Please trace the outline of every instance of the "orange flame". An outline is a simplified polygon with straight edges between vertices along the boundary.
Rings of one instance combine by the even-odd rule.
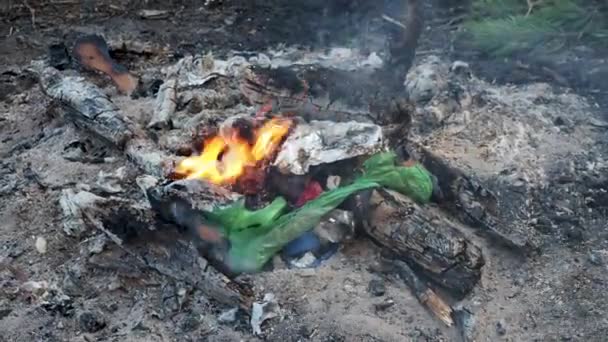
[[[283,138],[288,132],[292,122],[287,119],[279,119],[275,118],[265,124],[257,130],[255,143],[251,146],[247,141],[234,134],[230,137],[215,136],[205,142],[203,152],[199,155],[186,158],[176,167],[175,172],[189,179],[204,179],[216,184],[230,184],[235,182],[244,172],[246,166],[252,166],[270,156],[278,147]]]

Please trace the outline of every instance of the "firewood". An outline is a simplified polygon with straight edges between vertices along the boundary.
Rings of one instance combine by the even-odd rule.
[[[424,165],[431,173],[437,177],[441,195],[436,201],[442,209],[444,209],[464,223],[487,234],[502,244],[522,251],[527,253],[535,249],[537,244],[536,239],[528,228],[517,224],[516,220],[508,219],[508,209],[500,203],[496,195],[481,182],[471,175],[467,175],[464,171],[452,166],[446,161],[422,146],[409,141],[405,147],[409,155]]]
[[[163,152],[129,119],[119,109],[98,87],[88,82],[82,77],[64,75],[57,70],[46,66],[42,62],[34,65],[34,70],[39,76],[41,88],[46,95],[60,104],[65,110],[65,118],[71,121],[77,126],[93,134],[97,138],[110,144],[114,147],[125,152],[127,157],[146,173],[160,177],[165,176],[174,158]]]
[[[218,303],[233,307],[238,306],[249,313],[253,301],[251,289],[233,281],[210,265],[205,258],[201,257],[192,240],[170,228],[161,229],[157,227],[150,211],[146,208],[131,200],[115,197],[100,198],[96,201],[79,201],[71,200],[71,213],[80,217],[80,222],[86,226],[80,231],[90,227],[100,231],[104,234],[120,248],[137,261],[141,267],[147,268],[179,281],[184,281],[199,289],[207,296]],[[86,192],[81,192],[70,198],[87,198],[95,196]],[[71,223],[75,222],[71,217],[67,217]]]
[[[393,269],[406,284],[421,304],[428,308],[433,314],[448,326],[452,326],[454,323],[452,316],[452,309],[438,294],[425,284],[405,262],[397,260],[385,261],[393,267]]]
[[[177,78],[172,78],[163,83],[160,88],[157,95],[155,109],[153,116],[147,127],[149,128],[164,129],[171,126],[171,117],[175,112],[177,104]]]
[[[424,275],[447,289],[456,297],[461,298],[473,288],[480,278],[482,268],[484,261],[480,248],[475,245],[464,236],[453,223],[447,220],[442,212],[428,205],[420,206],[408,198],[396,192],[385,190],[376,190],[371,194],[368,223],[363,226],[367,234],[375,241],[407,261],[416,269],[422,271]]]
[[[62,75],[58,70],[46,66],[42,63],[33,65],[39,77],[41,88],[46,95],[62,104],[66,110],[65,115],[78,126],[93,133],[99,138],[104,140],[119,148],[123,148],[126,142],[134,136],[134,124],[120,112],[119,108],[96,86],[88,82],[82,77]]]
[[[397,90],[402,85],[405,77],[412,65],[416,54],[416,50],[420,38],[424,29],[424,13],[423,2],[416,0],[407,0],[405,23],[404,22],[405,29],[396,25],[390,24],[395,27],[394,33],[389,41],[389,46],[390,56],[387,65],[378,73],[386,76],[386,81]]]

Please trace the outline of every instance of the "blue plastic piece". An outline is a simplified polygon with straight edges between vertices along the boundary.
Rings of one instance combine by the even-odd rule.
[[[293,258],[299,257],[307,252],[317,250],[320,246],[320,241],[318,237],[312,232],[306,232],[299,237],[289,243],[283,248],[283,252],[284,256],[288,257]]]

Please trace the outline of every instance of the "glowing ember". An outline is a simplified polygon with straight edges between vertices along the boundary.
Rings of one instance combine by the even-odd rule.
[[[184,176],[189,179],[204,179],[216,184],[230,184],[235,182],[244,172],[246,166],[252,166],[271,155],[277,148],[284,137],[288,132],[292,122],[287,119],[272,119],[256,131],[255,142],[252,147],[249,142],[235,134],[231,134],[230,137],[216,136],[206,141],[201,154],[184,159],[175,169],[176,173]]]

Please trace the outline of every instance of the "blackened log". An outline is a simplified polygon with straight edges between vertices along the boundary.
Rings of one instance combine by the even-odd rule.
[[[35,70],[39,76],[41,88],[45,94],[62,105],[65,110],[65,117],[79,127],[93,134],[96,138],[109,143],[125,153],[130,160],[146,173],[160,177],[167,175],[174,158],[161,151],[154,142],[143,134],[98,87],[88,82],[82,77],[64,75],[54,68],[47,67],[43,64],[35,64]]]
[[[372,194],[370,201],[370,212],[368,224],[364,225],[366,233],[379,244],[387,248],[408,262],[414,269],[422,271],[426,276],[448,290],[457,298],[462,298],[474,287],[480,278],[482,268],[484,261],[480,248],[465,238],[453,223],[447,220],[441,212],[430,206],[420,206],[408,198],[398,193],[386,190],[375,190]]]
[[[229,278],[200,255],[200,247],[190,239],[184,239],[184,235],[174,233],[169,231],[155,232],[155,240],[145,240],[145,246],[141,246],[137,250],[148,266],[162,274],[177,280],[186,282],[199,289],[211,300],[230,307],[239,307],[246,312],[250,312],[253,301],[253,293],[252,289]]]
[[[152,208],[164,221],[175,224],[187,231],[201,253],[212,265],[223,273],[229,276],[236,276],[224,262],[230,245],[226,238],[220,235],[220,229],[206,219],[206,212],[212,211],[216,208],[231,204],[242,198],[242,196],[210,183],[197,180],[180,180],[167,184],[163,184],[147,189],[146,196]]]
[[[174,199],[180,199],[187,202],[195,209],[211,212],[215,208],[230,205],[244,196],[230,191],[220,186],[207,182],[196,179],[183,179],[164,184],[160,184],[147,190],[147,196],[150,202],[153,207],[165,205],[161,202],[173,203]]]
[[[159,229],[149,229],[158,225],[151,216],[150,210],[131,201],[122,199],[109,198],[91,207],[80,208],[88,224],[103,232],[122,249],[145,267],[176,280],[186,282],[199,289],[210,299],[224,305],[232,307],[238,306],[249,313],[253,300],[253,294],[251,289],[230,279],[210,265],[205,258],[201,257],[195,243],[186,235],[182,234],[170,226]]]
[[[527,252],[536,248],[537,243],[532,233],[524,226],[518,223],[516,218],[509,216],[509,205],[500,202],[497,196],[485,186],[482,182],[467,174],[461,170],[452,166],[446,161],[418,144],[409,142],[405,147],[406,154],[423,164],[427,170],[437,177],[441,195],[433,199],[440,206],[466,224],[487,234],[502,244],[514,248]]]

